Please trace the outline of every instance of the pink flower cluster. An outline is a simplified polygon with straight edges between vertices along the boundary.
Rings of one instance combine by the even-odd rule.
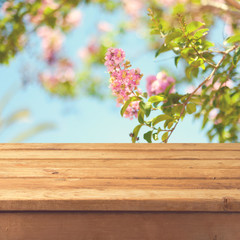
[[[55,61],[57,51],[58,52],[59,52],[62,46],[64,40],[64,36],[60,30],[58,29],[53,29],[49,27],[45,26],[41,26],[37,31],[38,36],[42,39],[43,57],[47,62],[51,64],[51,63]]]
[[[39,79],[45,88],[51,91],[53,90],[60,84],[68,83],[73,84],[75,81],[75,73],[73,68],[73,64],[67,59],[62,59],[57,62],[56,68],[54,72],[44,72],[40,74],[39,75]]]
[[[155,76],[156,75],[151,75],[147,77],[147,87],[146,85],[148,95],[150,96],[159,94],[164,92],[168,86],[175,83],[175,79],[169,76],[164,72],[160,72]],[[172,87],[169,92],[169,93],[173,93],[175,90],[174,86],[172,86]]]
[[[113,48],[109,48],[106,54],[105,59],[105,64],[111,77],[110,80],[110,87],[113,93],[113,95],[117,97],[117,104],[124,104],[130,97],[135,96],[136,92],[140,93],[141,91],[138,86],[143,75],[141,74],[139,69],[130,69],[131,66],[129,61],[125,61],[125,52],[121,49]],[[139,109],[139,102],[135,101],[130,104],[125,112],[124,117],[127,117],[131,119],[134,117],[137,117],[137,113]]]
[[[121,72],[121,67],[123,67],[123,64],[125,60],[125,53],[122,49],[114,48],[109,48],[106,54],[105,59],[105,66],[106,66],[108,71],[110,74],[115,73]]]

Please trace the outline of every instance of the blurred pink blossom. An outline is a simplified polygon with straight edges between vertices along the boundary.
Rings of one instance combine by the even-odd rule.
[[[158,3],[166,7],[171,7],[176,4],[179,3],[185,3],[188,1],[186,0],[158,0]]]
[[[168,86],[175,83],[175,79],[169,76],[164,72],[160,72],[156,75],[158,76],[152,75],[147,77],[146,82],[147,80],[147,87],[146,85],[147,91],[149,96],[156,95],[165,91]],[[173,93],[175,91],[174,86],[170,89],[169,93]]]
[[[47,71],[39,74],[39,79],[42,84],[48,89],[50,89],[50,90],[54,88],[59,84],[67,82],[73,83],[75,80],[75,74],[74,70],[73,65],[69,60],[65,59],[61,59],[57,62],[56,69],[52,72]]]
[[[98,53],[100,48],[99,44],[96,38],[92,38],[89,42],[87,46],[83,48],[81,48],[78,52],[78,56],[83,60],[85,60],[89,58],[90,56]]]
[[[66,26],[72,28],[77,27],[80,23],[82,19],[82,15],[81,11],[77,9],[74,9],[70,11],[67,15],[63,21],[63,24],[61,25]]]
[[[98,30],[102,32],[108,32],[112,31],[113,28],[111,24],[105,21],[101,21],[103,22],[99,22],[98,25]]]
[[[209,113],[209,119],[211,120],[215,120],[215,119],[219,112],[219,109],[215,108],[213,108]]]
[[[3,13],[6,13],[8,9],[9,8],[13,6],[13,2],[12,2],[7,1],[3,3],[1,9]]]
[[[38,10],[37,11],[36,15],[34,15],[30,16],[30,20],[33,24],[37,24],[41,23],[42,20],[43,22],[44,16],[44,12],[46,8],[50,8],[54,10],[58,8],[59,6],[60,5],[53,0],[42,0],[41,3],[41,4]],[[31,3],[33,1],[31,0],[27,0]],[[54,13],[57,14],[57,13],[58,12]]]
[[[230,17],[232,16],[227,15],[226,14],[223,18],[225,22],[224,32],[229,36],[233,35],[234,32],[233,31],[232,22],[233,24],[232,20],[234,20]]]
[[[138,18],[140,16],[141,12],[141,11],[144,7],[144,3],[143,0],[122,0],[124,9],[128,15],[129,15],[134,18]]]
[[[43,56],[45,60],[46,60],[50,63],[51,63],[55,60],[56,54],[61,48],[64,40],[64,36],[60,30],[58,29],[53,29],[49,27],[45,26],[41,26],[37,31],[38,36],[43,39],[42,40]]]

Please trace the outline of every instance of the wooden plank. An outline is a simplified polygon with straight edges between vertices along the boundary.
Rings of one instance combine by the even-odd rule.
[[[21,181],[17,178],[0,178],[0,189],[3,190],[16,190],[16,189],[30,192],[32,189],[40,191],[44,190],[79,189],[97,189],[101,190],[108,189],[108,190],[115,189],[152,189],[152,190],[156,189],[160,190],[161,189],[240,189],[240,180],[231,180],[233,179],[228,180],[224,179],[224,180],[193,179],[190,181],[187,179],[176,180],[174,179],[133,179],[130,182],[129,179],[92,179],[70,178],[22,178]]]
[[[211,143],[212,144],[204,143],[182,143],[154,144],[140,143],[140,144],[118,143],[120,144],[110,143],[80,143],[82,144],[74,143],[20,143],[8,144],[4,143],[0,143],[0,150],[36,150],[34,151],[41,150],[96,150],[94,151],[103,150],[126,150],[130,151],[141,150],[155,150],[157,149],[167,151],[183,151],[187,150],[192,151],[200,150],[205,151],[209,150],[214,151],[224,151],[228,150],[235,151],[240,151],[240,146],[236,143],[229,143],[225,144]]]
[[[132,168],[80,168],[82,169],[74,168],[30,168],[18,167],[16,168],[0,168],[0,178],[16,178],[14,177],[24,178],[28,177],[33,178],[37,177],[38,178],[72,178],[97,179],[95,178],[104,179],[169,179],[240,179],[240,171],[237,169],[192,169],[170,168],[140,168],[136,169]]]
[[[149,212],[119,212],[115,213],[103,212],[20,212],[16,213],[0,213],[0,240],[7,240],[22,239],[26,240],[30,239],[39,240],[91,240],[95,239],[104,240],[157,240],[161,239],[166,240],[240,240],[239,224],[240,220],[240,214],[232,213],[195,213],[191,214],[183,213],[163,213],[159,212],[155,213]]]
[[[0,211],[189,211],[228,212],[240,212],[240,191],[237,189],[224,190],[208,189],[188,189],[168,190],[162,189],[158,190],[140,189],[63,189],[49,190],[39,191],[32,188],[31,191],[24,191],[20,189],[14,190],[0,190]]]
[[[63,168],[116,168],[163,168],[179,168],[202,169],[240,169],[240,160],[157,160],[138,160],[134,159],[124,160],[105,160],[99,159],[95,160],[87,159],[75,160],[69,159],[71,160],[61,159],[63,160],[47,159],[38,160],[34,159],[22,160],[23,159],[17,160],[18,159],[10,160],[0,160],[0,164],[1,168],[23,168],[56,168],[54,167]]]
[[[221,145],[206,145],[176,144],[170,145],[162,144],[158,145],[138,144],[78,144],[74,145],[64,144],[20,144],[0,145],[0,210],[5,211],[125,211],[199,211],[220,212],[231,211],[240,212],[240,157],[239,144]]]
[[[187,151],[189,150],[174,152],[176,151],[154,150],[148,151],[143,149],[138,151],[118,150],[113,151],[101,150],[92,151],[86,150],[70,150],[66,151],[48,150],[42,150],[38,151],[34,150],[25,150],[17,151],[1,150],[0,155],[0,159],[48,159],[59,159],[57,160],[66,159],[122,159],[155,160],[163,159],[170,160],[168,159],[177,160],[208,160],[213,159],[217,160],[226,159],[236,160],[240,159],[240,151],[224,151],[224,155],[222,151]]]

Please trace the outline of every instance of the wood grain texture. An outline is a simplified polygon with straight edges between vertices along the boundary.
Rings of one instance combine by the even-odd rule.
[[[157,211],[175,211],[240,212],[240,144],[0,144],[0,211]]]
[[[240,240],[240,213],[174,213],[168,212],[164,213],[154,212],[25,212],[13,213],[0,213],[0,239],[3,240],[85,240],[175,240]]]

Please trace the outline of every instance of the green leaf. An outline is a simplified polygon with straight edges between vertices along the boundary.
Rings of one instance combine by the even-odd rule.
[[[238,48],[237,48],[234,54],[232,62],[235,68],[237,64],[237,63],[240,59],[240,47]]]
[[[147,92],[145,92],[141,95],[145,98],[149,97],[148,96]]]
[[[187,25],[186,29],[187,33],[191,33],[198,29],[205,24],[198,21],[194,21],[192,22],[191,23]]]
[[[164,101],[166,99],[162,96],[155,95],[157,96],[151,96],[148,101],[148,102],[152,103]]]
[[[149,115],[150,115],[152,106],[151,103],[147,102],[145,105],[145,114],[147,118]]]
[[[131,102],[142,100],[138,97],[134,96],[132,97],[126,101],[122,107],[120,112],[122,117],[124,115],[124,113]]]
[[[179,31],[176,30],[172,32],[167,35],[165,39],[165,44],[167,45],[173,40],[181,36],[182,35],[182,31],[181,33],[179,29]]]
[[[215,46],[214,43],[206,40],[206,41],[203,42],[203,49],[201,50],[206,50],[210,48],[210,47],[214,47]]]
[[[175,65],[177,68],[178,63],[181,58],[180,56],[176,56],[174,62],[175,60]]]
[[[167,140],[168,136],[168,132],[165,132],[162,136],[162,138],[161,138],[163,142]]]
[[[196,105],[193,103],[189,103],[187,106],[187,112],[190,114],[194,113],[196,110]]]
[[[138,134],[140,130],[143,125],[141,124],[139,125],[138,125],[134,128],[133,133],[132,142],[135,143],[138,136]]]
[[[171,129],[172,125],[173,127],[174,121],[172,121],[168,123],[168,129]]]
[[[209,29],[208,28],[205,28],[201,29],[195,32],[197,33],[194,34],[194,38],[198,39],[208,34]]]
[[[155,55],[155,58],[157,58],[161,53],[169,51],[170,50],[165,44],[161,46],[160,49],[158,49]]]
[[[228,43],[233,43],[240,42],[240,33],[238,34],[236,34],[230,37],[225,41]]]
[[[142,124],[144,123],[144,112],[141,110],[139,110],[138,115],[138,122]]]
[[[172,119],[172,117],[168,115],[164,114],[162,114],[158,116],[154,118],[153,118],[152,122],[153,126],[154,126],[158,123],[162,121],[169,120],[167,119]]]
[[[170,91],[174,85],[174,83],[171,84],[165,89],[164,94],[167,95],[168,95]]]
[[[200,96],[193,96],[195,97],[191,97],[191,99],[189,101],[198,105],[201,105],[202,101]]]
[[[149,143],[153,142],[152,141],[151,139],[152,137],[152,131],[148,131],[148,132],[144,134],[144,139]]]
[[[144,103],[145,102],[140,102],[139,107],[140,105],[140,110],[141,108],[144,113],[145,113],[145,114],[147,118],[150,114],[152,106],[150,102]]]

